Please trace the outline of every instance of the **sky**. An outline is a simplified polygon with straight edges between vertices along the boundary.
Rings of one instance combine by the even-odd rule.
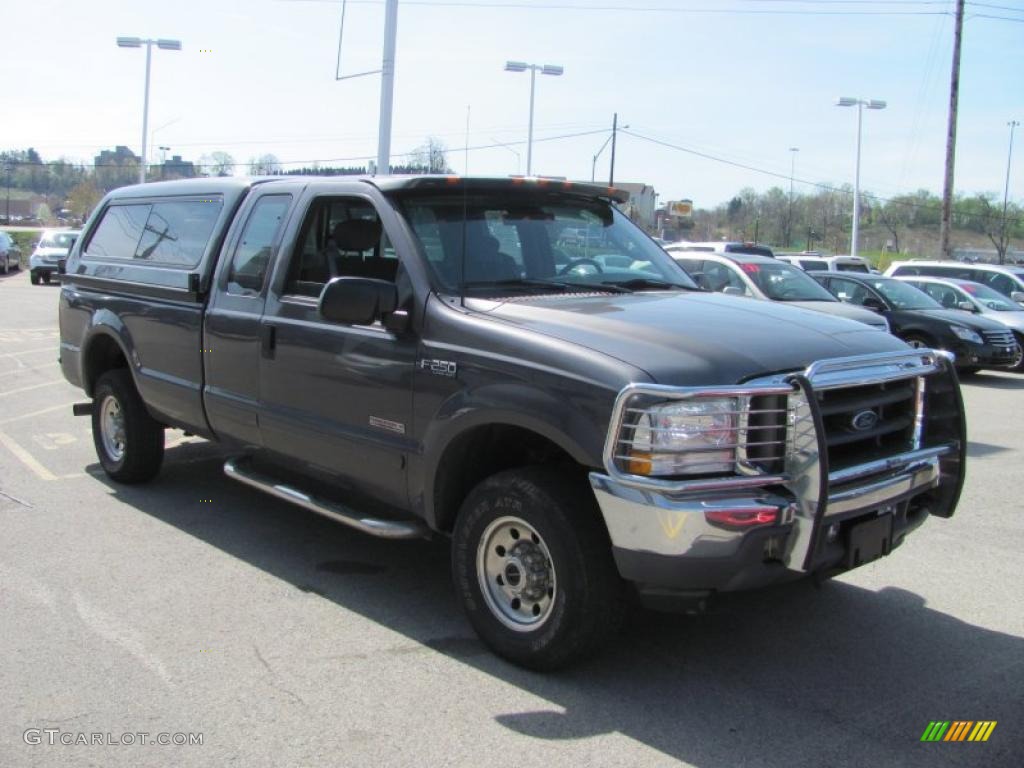
[[[609,136],[614,112],[619,118],[615,180],[653,184],[661,201],[689,198],[700,208],[722,204],[744,187],[788,189],[792,171],[797,192],[814,192],[814,184],[853,184],[857,110],[833,105],[839,95],[886,100],[886,110],[863,112],[862,189],[885,198],[923,188],[941,194],[954,26],[952,0],[889,2],[819,0],[399,0],[392,162],[433,136],[445,142],[455,172],[500,176],[525,172],[530,74],[504,72],[506,59],[564,66],[563,77],[537,76],[533,173],[589,180],[595,155]],[[89,162],[99,150],[121,144],[140,152],[145,51],[116,47],[117,35],[181,39],[182,52],[153,50],[150,104],[151,162],[160,159],[159,145],[192,161],[211,151],[227,151],[239,164],[269,152],[287,164],[361,165],[376,154],[380,79],[376,76],[336,81],[342,0],[36,0],[5,3],[0,61],[0,149],[36,148],[46,161],[62,157]],[[955,189],[965,193],[1003,193],[1011,119],[1024,121],[1024,2],[1017,0],[968,1],[962,60]],[[347,0],[340,74],[380,68],[384,4],[378,0]],[[1019,130],[1010,180],[1010,199],[1024,201],[1024,137]],[[597,178],[607,181],[611,151],[606,146],[596,165]]]

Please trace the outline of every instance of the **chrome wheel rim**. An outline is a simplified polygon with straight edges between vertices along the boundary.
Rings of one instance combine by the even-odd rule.
[[[114,396],[108,395],[102,402],[100,412],[100,435],[104,449],[110,459],[120,461],[124,458],[126,442],[124,414],[119,402]]]
[[[506,516],[493,521],[487,527],[479,541],[477,556],[477,574],[482,594],[493,615],[505,626],[515,631],[532,631],[543,625],[549,618],[558,595],[555,571],[548,548],[536,529],[518,517]]]

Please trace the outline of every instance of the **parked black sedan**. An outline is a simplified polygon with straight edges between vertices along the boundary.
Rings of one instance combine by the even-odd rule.
[[[839,299],[880,313],[888,320],[892,333],[914,347],[927,347],[955,352],[957,367],[963,372],[972,372],[980,368],[1010,368],[1017,362],[1020,351],[1011,331],[1006,327],[993,321],[959,311],[946,309],[924,292],[904,282],[888,277],[819,271],[809,273]]]

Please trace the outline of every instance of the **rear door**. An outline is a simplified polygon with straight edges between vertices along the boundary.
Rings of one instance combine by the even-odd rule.
[[[270,189],[258,192],[238,218],[238,222],[228,240],[211,291],[211,300],[205,316],[203,355],[206,371],[204,397],[208,420],[216,434],[253,446],[261,445],[257,414],[259,396],[260,322],[265,308],[267,275],[277,255],[282,233],[297,190],[289,190],[279,185],[269,185]]]
[[[366,277],[396,283],[400,308],[412,309],[412,284],[391,242],[389,219],[379,214],[386,203],[362,192],[366,185],[335,186],[341,193],[309,193],[302,205],[303,217],[291,255],[283,256],[275,271],[261,324],[260,383],[260,432],[265,447],[284,457],[332,475],[341,486],[402,509],[408,506],[405,478],[406,459],[416,446],[412,438],[412,383],[418,340],[412,331],[396,333],[378,322],[371,325],[346,325],[327,321],[318,313],[318,296],[331,277]]]

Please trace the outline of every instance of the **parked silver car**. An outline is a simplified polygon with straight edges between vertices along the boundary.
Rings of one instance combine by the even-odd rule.
[[[33,285],[38,285],[41,281],[49,283],[52,276],[58,273],[60,261],[67,258],[70,249],[80,234],[80,230],[60,229],[43,230],[42,236],[30,259],[30,280]]]
[[[978,282],[951,278],[943,278],[920,276],[897,277],[923,291],[948,309],[957,309],[981,315],[989,319],[996,321],[1012,330],[1019,345],[1024,349],[1024,307],[995,290]],[[1024,371],[1024,357],[1017,364],[1013,370]]]
[[[12,270],[20,269],[21,253],[20,248],[9,233],[0,230],[0,273],[5,274]]]
[[[878,313],[839,301],[802,269],[776,259],[757,255],[706,253],[678,250],[670,246],[666,249],[676,261],[702,288],[737,296],[747,296],[755,299],[785,302],[792,306],[856,320],[882,331],[890,331],[888,321]]]

